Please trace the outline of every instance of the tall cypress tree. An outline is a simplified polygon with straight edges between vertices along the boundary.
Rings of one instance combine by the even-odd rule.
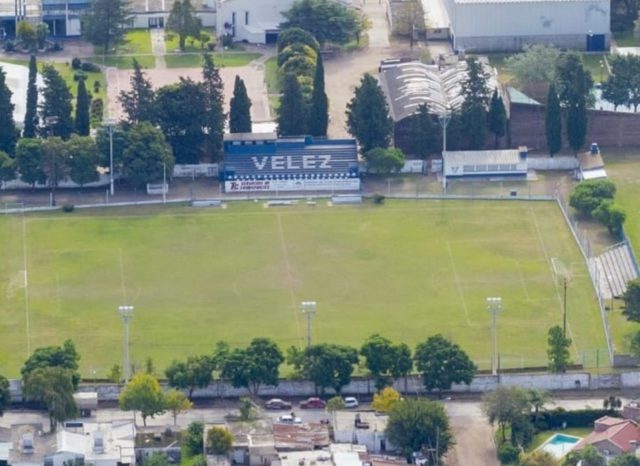
[[[37,116],[37,110],[38,92],[36,84],[37,72],[37,63],[35,55],[31,55],[29,65],[29,69],[27,93],[26,108],[24,124],[23,135],[26,138],[32,138],[36,136]]]
[[[116,44],[122,41],[131,19],[130,4],[129,0],[92,0],[89,8],[83,18],[83,23],[82,32],[85,39],[98,46],[103,46],[103,53],[109,53],[111,47]]]
[[[6,83],[6,75],[1,66],[0,69],[0,150],[11,155],[15,154],[15,148],[18,137],[18,133],[13,118],[14,104],[11,103],[11,98],[12,94]]]
[[[316,67],[313,86],[309,116],[309,131],[312,136],[326,136],[328,125],[328,98],[325,89],[325,82],[323,61],[320,52],[317,55]]]
[[[40,108],[40,115],[45,125],[44,132],[45,136],[58,136],[64,139],[68,139],[74,129],[74,124],[72,116],[72,95],[66,83],[57,70],[52,65],[45,65],[43,69],[43,78],[45,85],[43,91],[43,102]]]
[[[222,146],[226,116],[224,112],[224,86],[218,70],[210,54],[204,54],[203,59],[203,83],[205,94],[205,101],[206,109],[204,126],[207,134],[205,143],[206,149],[206,156],[211,160],[216,161],[220,159],[222,154]]]
[[[562,119],[560,103],[555,85],[552,82],[549,87],[545,117],[545,130],[547,146],[550,156],[552,157],[562,149]]]
[[[502,99],[498,93],[497,87],[492,94],[488,116],[488,130],[493,133],[495,137],[495,147],[498,148],[499,138],[505,135],[506,131],[506,125],[507,121],[505,108]]]
[[[278,131],[281,136],[298,136],[303,135],[307,132],[306,115],[306,107],[300,85],[295,75],[291,73],[287,73],[283,78],[282,94],[280,98],[280,105],[278,113]]]
[[[567,136],[570,147],[573,149],[575,156],[577,153],[584,144],[586,139],[587,125],[587,115],[585,98],[576,96],[575,101],[570,101],[567,113]]]
[[[90,107],[90,99],[86,87],[84,78],[80,78],[78,81],[75,118],[76,132],[82,136],[88,136],[90,132],[90,115],[89,111]]]
[[[426,104],[422,104],[418,107],[418,111],[411,118],[411,127],[408,136],[408,147],[412,154],[424,159],[430,154],[439,150],[440,148],[438,144],[439,134],[439,129],[429,112],[428,108]]]
[[[233,97],[231,99],[230,103],[229,126],[231,133],[250,133],[252,130],[252,126],[250,110],[252,104],[247,94],[246,87],[243,80],[236,74],[234,85]]]
[[[133,59],[133,73],[130,79],[131,87],[130,91],[121,91],[118,99],[122,105],[124,111],[127,116],[127,122],[132,125],[144,121],[152,121],[154,117],[154,105],[155,93],[149,80],[136,59]]]

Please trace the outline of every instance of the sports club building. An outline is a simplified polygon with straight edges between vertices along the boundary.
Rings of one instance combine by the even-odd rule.
[[[219,176],[227,193],[241,192],[300,191],[356,191],[360,189],[360,182],[356,140],[350,139],[315,139],[310,136],[291,138],[278,138],[275,133],[237,133],[224,135],[224,164]]]

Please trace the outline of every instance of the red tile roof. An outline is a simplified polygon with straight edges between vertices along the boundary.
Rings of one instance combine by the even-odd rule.
[[[640,443],[640,428],[637,423],[632,420],[619,419],[606,416],[595,421],[596,427],[600,429],[593,431],[586,437],[579,442],[574,449],[579,450],[588,445],[593,445],[604,441],[608,441],[615,445],[625,453],[636,449],[632,442]]]

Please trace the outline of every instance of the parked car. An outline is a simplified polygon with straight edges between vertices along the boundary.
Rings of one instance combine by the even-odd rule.
[[[292,424],[290,425],[297,424],[302,424],[302,422],[301,418],[287,414],[288,415],[283,415],[279,416],[276,420],[276,423],[285,424]]]
[[[359,406],[358,400],[354,397],[346,397],[344,398],[344,402],[345,408],[349,409],[356,408]]]
[[[291,409],[292,407],[291,403],[290,403],[278,398],[274,398],[269,400],[265,403],[266,410],[267,409],[280,410],[287,409]]]
[[[324,409],[326,406],[326,402],[319,398],[315,397],[311,397],[302,401],[300,404],[300,408],[305,409]]]

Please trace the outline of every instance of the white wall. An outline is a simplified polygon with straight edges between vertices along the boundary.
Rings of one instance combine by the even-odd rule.
[[[80,36],[81,34],[81,25],[80,18],[71,18],[67,21],[66,28],[67,36]]]
[[[258,29],[262,29],[261,23],[278,24],[283,20],[281,12],[290,9],[295,0],[219,0],[217,5],[216,24],[217,35],[222,35],[224,32],[224,23],[232,24],[233,11],[236,15],[235,30],[235,40],[240,41],[245,40],[256,43],[264,43],[264,34],[257,34],[251,30]],[[245,28],[245,12],[249,11],[249,28]]]

